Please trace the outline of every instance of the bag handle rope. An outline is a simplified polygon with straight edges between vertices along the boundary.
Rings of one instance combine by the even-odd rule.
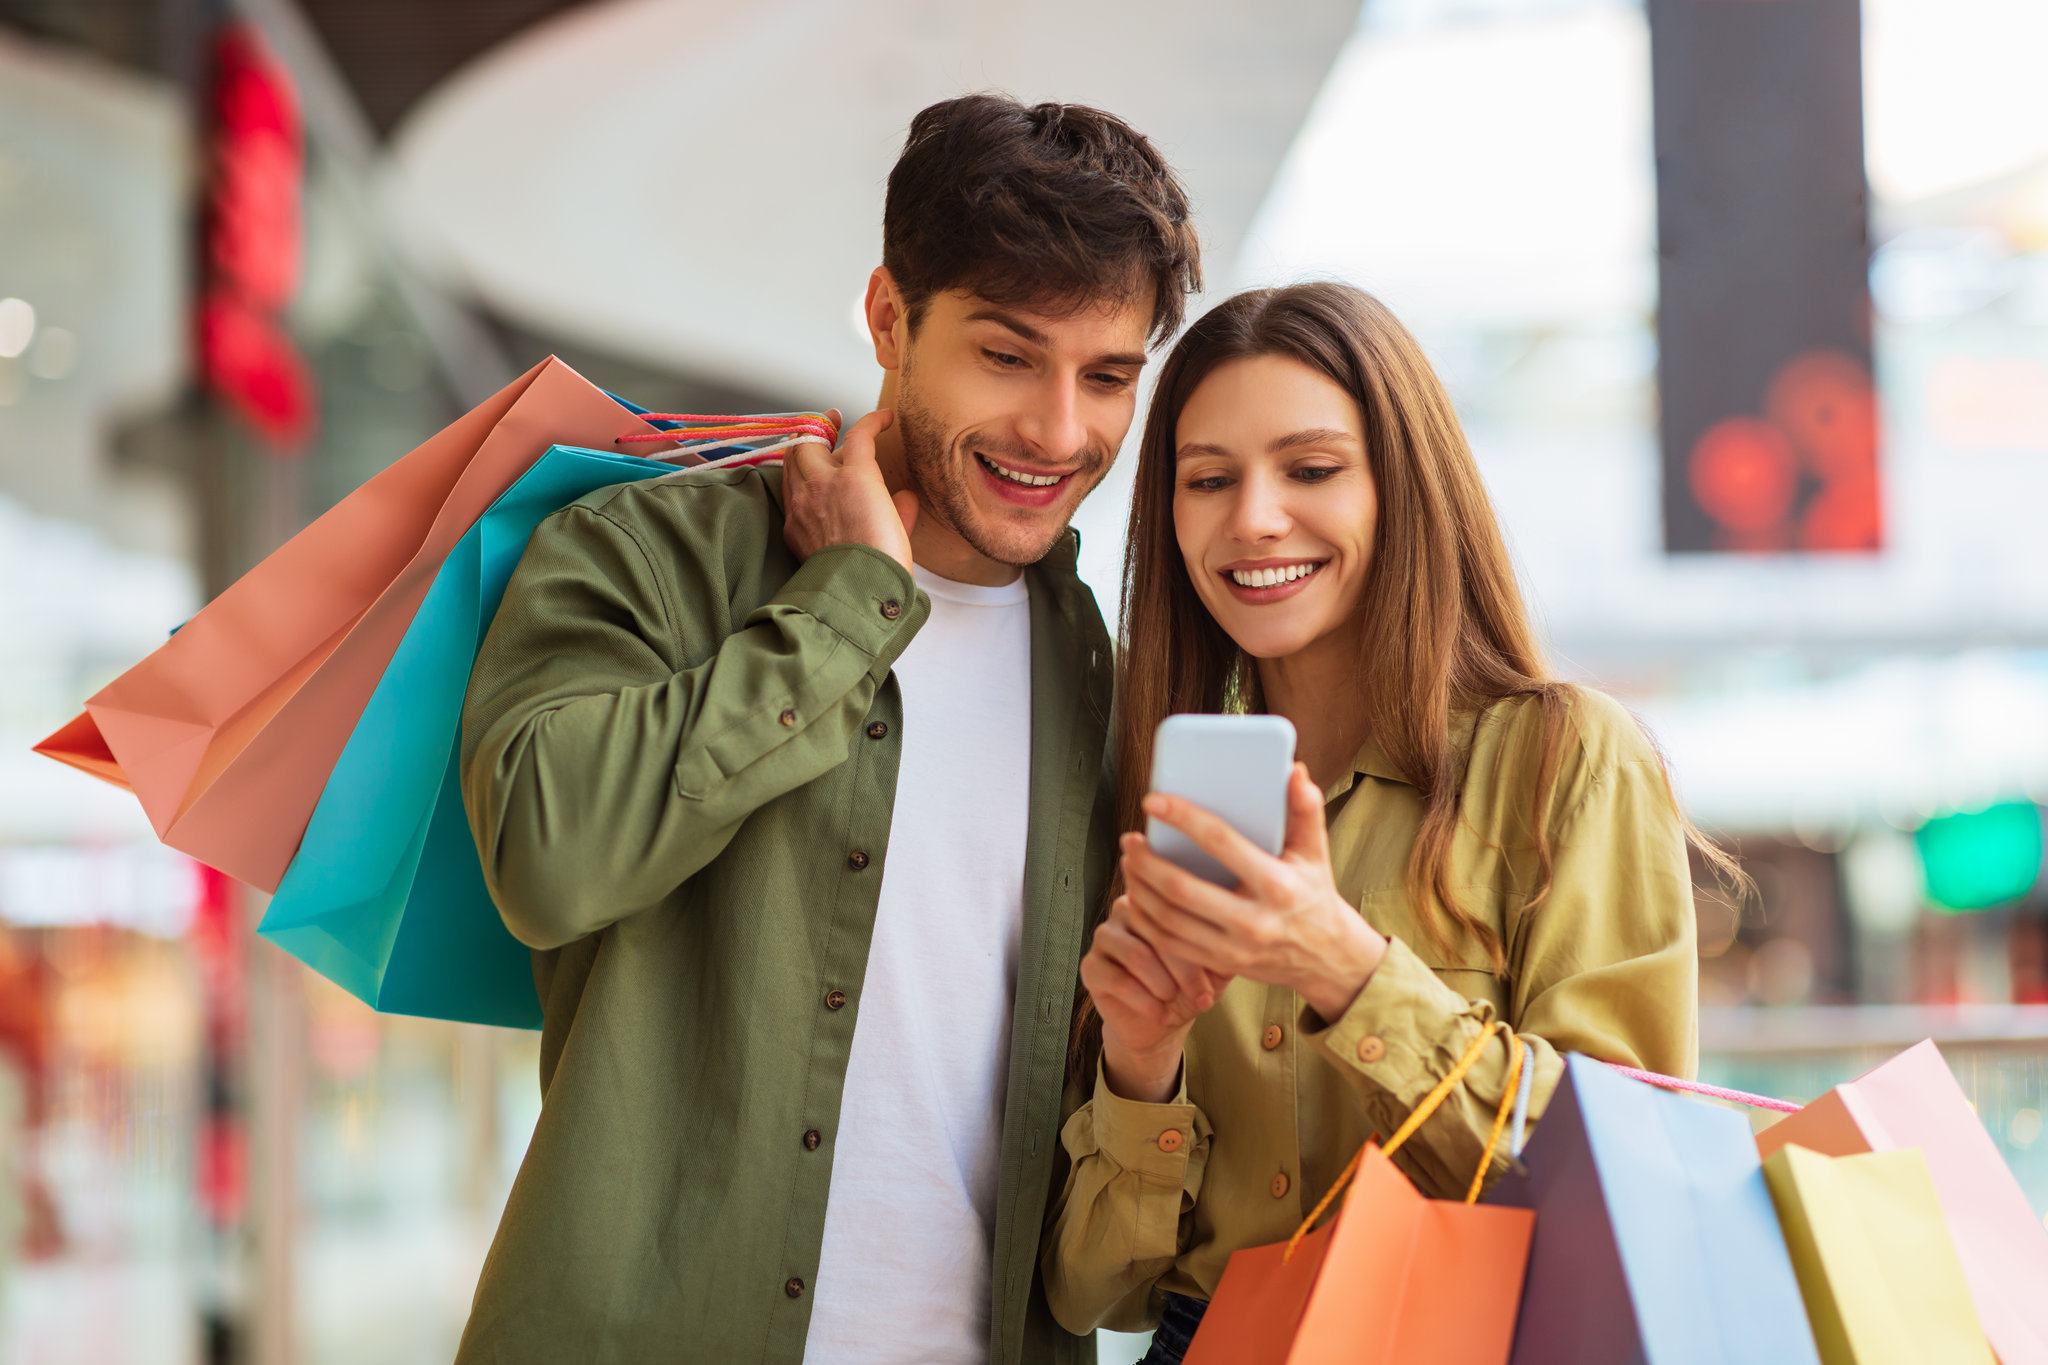
[[[1753,1107],[1787,1113],[1797,1113],[1803,1108],[1800,1104],[1741,1091],[1673,1077],[1608,1062],[1610,1068],[1629,1078],[1673,1091],[1696,1094]]]
[[[1389,1157],[1436,1111],[1480,1058],[1496,1031],[1506,1032],[1510,1050],[1510,1068],[1495,1121],[1465,1200],[1468,1205],[1476,1202],[1525,1076],[1526,1049],[1517,1035],[1502,1021],[1492,1021],[1482,1030],[1451,1070],[1417,1106],[1381,1150]],[[1290,1238],[1282,1259],[1286,1262],[1338,1194],[1351,1182],[1374,1140],[1368,1139]]]

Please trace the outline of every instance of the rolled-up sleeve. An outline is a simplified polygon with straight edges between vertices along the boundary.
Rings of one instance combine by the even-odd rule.
[[[1553,868],[1548,894],[1512,921],[1507,951],[1513,990],[1509,1020],[1535,1068],[1530,1117],[1539,1118],[1562,1073],[1561,1053],[1575,1051],[1603,1060],[1686,1077],[1696,1069],[1697,970],[1694,909],[1684,833],[1655,758],[1628,759],[1600,773],[1552,832]],[[1304,1008],[1302,1034],[1346,1078],[1384,1139],[1448,1073],[1497,1014],[1491,1002],[1468,999],[1438,977],[1407,944],[1397,939],[1343,1017],[1328,1023]],[[1462,1196],[1477,1168],[1510,1080],[1510,1046],[1504,1033],[1496,1035],[1437,1112],[1420,1126],[1396,1159],[1426,1192],[1442,1197]],[[1494,1153],[1487,1179],[1506,1168],[1508,1152]]]
[[[1116,1096],[1097,1071],[1093,1097],[1070,1117],[1060,1135],[1072,1166],[1055,1206],[1043,1257],[1044,1281],[1052,1314],[1069,1332],[1084,1333],[1099,1327],[1130,1331],[1144,1331],[1158,1322],[1154,1285],[1181,1253],[1185,1222],[1198,1198],[1212,1132],[1205,1114],[1188,1098],[1184,1081],[1173,1101],[1148,1104]]]

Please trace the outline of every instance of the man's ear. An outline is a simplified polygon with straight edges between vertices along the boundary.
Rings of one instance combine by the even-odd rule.
[[[907,346],[909,326],[907,311],[900,290],[886,267],[877,267],[871,274],[864,303],[864,314],[878,365],[885,370],[894,371],[900,368],[904,350]]]

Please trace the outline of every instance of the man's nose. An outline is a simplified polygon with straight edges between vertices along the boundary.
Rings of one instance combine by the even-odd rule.
[[[1086,447],[1089,437],[1081,416],[1079,380],[1072,376],[1049,376],[1039,388],[1030,410],[1022,414],[1017,428],[1019,437],[1048,462],[1064,463]]]

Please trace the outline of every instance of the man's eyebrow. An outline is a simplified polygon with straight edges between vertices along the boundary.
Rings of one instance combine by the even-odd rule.
[[[968,320],[993,322],[1015,333],[1024,340],[1042,348],[1050,348],[1051,338],[1014,315],[995,308],[983,308],[969,314]]]
[[[1043,332],[1013,314],[991,307],[978,309],[968,315],[968,320],[992,322],[1009,330],[1025,341],[1044,349],[1051,349],[1052,339]],[[1141,369],[1149,360],[1145,352],[1121,353],[1102,356],[1090,361],[1090,365],[1106,365]]]

